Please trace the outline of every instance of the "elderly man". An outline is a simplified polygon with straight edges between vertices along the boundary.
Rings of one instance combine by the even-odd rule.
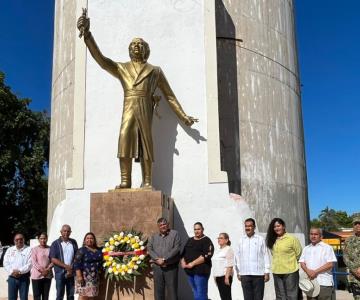
[[[25,240],[23,234],[19,233],[14,236],[14,242],[15,246],[10,247],[6,252],[4,257],[3,264],[4,267],[9,276],[7,282],[8,280],[8,300],[16,300],[19,294],[21,300],[27,300],[30,281],[31,257],[31,249],[24,244]]]
[[[152,265],[154,274],[155,296],[155,300],[177,300],[177,294],[178,272],[178,267],[180,256],[181,241],[178,232],[169,228],[168,221],[164,218],[159,218],[157,224],[160,232],[155,234],[149,239],[148,248],[148,252],[153,263]],[[165,299],[165,290],[167,290],[167,296]]]
[[[158,88],[162,91],[171,108],[182,122],[186,125],[189,126],[198,121],[194,118],[186,115],[170,87],[160,67],[150,65],[147,61],[150,54],[150,49],[148,44],[142,38],[134,38],[129,45],[129,54],[131,61],[124,63],[116,62],[104,56],[100,51],[90,31],[90,20],[86,16],[86,10],[79,19],[77,25],[91,54],[98,64],[121,82],[124,92],[124,104],[118,146],[118,156],[120,164],[121,182],[116,188],[131,188],[131,181],[132,159],[141,162],[142,176],[142,187],[147,188],[152,188],[152,163],[154,159],[152,135],[152,121],[153,113],[158,101],[154,96],[154,92]]]
[[[256,224],[254,219],[249,218],[244,221],[245,230],[245,234],[241,237],[235,253],[235,267],[238,278],[241,282],[244,298],[246,300],[263,300],[264,294],[265,282],[269,281],[269,276],[270,264],[269,253],[263,237],[255,233]]]
[[[349,281],[351,289],[354,299],[360,300],[360,217],[356,217],[353,221],[353,229],[354,235],[350,237],[345,241],[345,245],[344,249],[343,254],[344,261],[350,272]]]
[[[337,261],[336,257],[333,250],[331,246],[321,241],[322,237],[322,230],[318,228],[310,228],[310,239],[311,243],[303,249],[301,256],[299,260],[301,267],[305,272],[309,278],[312,280],[316,279],[320,286],[320,292],[318,296],[314,297],[307,297],[307,299],[330,300],[332,299],[333,289],[333,277],[331,271],[334,265]]]
[[[61,236],[51,244],[49,256],[51,261],[54,265],[55,274],[56,286],[57,293],[56,300],[63,300],[66,289],[67,300],[73,300],[74,298],[75,286],[73,264],[74,256],[78,249],[77,242],[73,239],[70,238],[71,231],[71,227],[65,223],[62,227],[60,232]]]

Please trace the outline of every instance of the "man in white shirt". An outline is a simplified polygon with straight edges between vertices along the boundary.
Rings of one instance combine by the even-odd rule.
[[[241,282],[244,298],[244,300],[262,300],[264,295],[264,290],[265,284],[269,279],[270,262],[268,249],[267,249],[264,238],[256,234],[255,233],[256,224],[254,219],[249,218],[244,221],[245,227],[245,235],[241,237],[237,248],[235,251],[235,268],[238,278]]]
[[[333,290],[333,277],[331,271],[334,265],[337,260],[332,247],[321,241],[322,235],[322,230],[318,228],[310,228],[310,239],[311,243],[303,249],[299,262],[300,262],[302,268],[311,280],[316,279],[320,286],[320,292],[318,296],[313,298],[306,297],[307,299],[330,300],[332,296]]]
[[[31,257],[31,248],[24,244],[25,240],[23,234],[17,233],[14,238],[14,242],[15,246],[9,247],[4,256],[3,265],[9,276],[7,282],[8,280],[8,300],[16,300],[19,294],[21,300],[27,300],[30,281]]]

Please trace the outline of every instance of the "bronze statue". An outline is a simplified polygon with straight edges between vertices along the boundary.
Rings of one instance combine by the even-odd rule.
[[[101,67],[120,80],[124,91],[124,101],[122,119],[119,138],[118,149],[118,157],[120,162],[121,182],[116,188],[131,188],[131,182],[132,158],[141,163],[142,175],[142,188],[152,188],[152,163],[154,160],[152,134],[151,130],[153,113],[156,100],[154,93],[157,88],[160,88],[172,109],[181,121],[190,126],[199,120],[186,115],[170,87],[160,67],[152,65],[146,62],[150,54],[150,49],[148,44],[142,38],[134,38],[129,45],[129,49],[130,61],[125,63],[115,62],[103,55],[99,49],[90,31],[90,21],[86,14],[86,10],[83,8],[83,15],[78,19],[77,26],[80,32],[80,37],[83,36],[85,43],[93,57]]]

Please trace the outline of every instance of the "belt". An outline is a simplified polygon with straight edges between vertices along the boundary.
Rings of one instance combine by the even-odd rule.
[[[151,96],[146,91],[140,90],[125,90],[124,92],[124,96],[126,97],[130,97],[134,96],[139,97],[146,97]]]

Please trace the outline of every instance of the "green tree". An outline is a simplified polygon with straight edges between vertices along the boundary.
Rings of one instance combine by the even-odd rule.
[[[14,232],[21,232],[25,234],[26,238],[32,238],[38,231],[46,229],[47,195],[47,177],[44,171],[48,168],[49,145],[49,128],[50,120],[45,112],[35,112],[29,109],[30,99],[19,99],[4,82],[5,76],[0,71],[0,229],[0,239],[3,243],[11,243]]]
[[[311,226],[316,227],[322,228],[328,231],[337,231],[341,229],[339,228],[348,228],[352,227],[352,221],[355,216],[359,214],[360,213],[354,213],[353,215],[349,216],[346,211],[339,210],[337,211],[328,207],[326,207],[326,208],[322,210],[318,217],[312,220],[311,221]]]

